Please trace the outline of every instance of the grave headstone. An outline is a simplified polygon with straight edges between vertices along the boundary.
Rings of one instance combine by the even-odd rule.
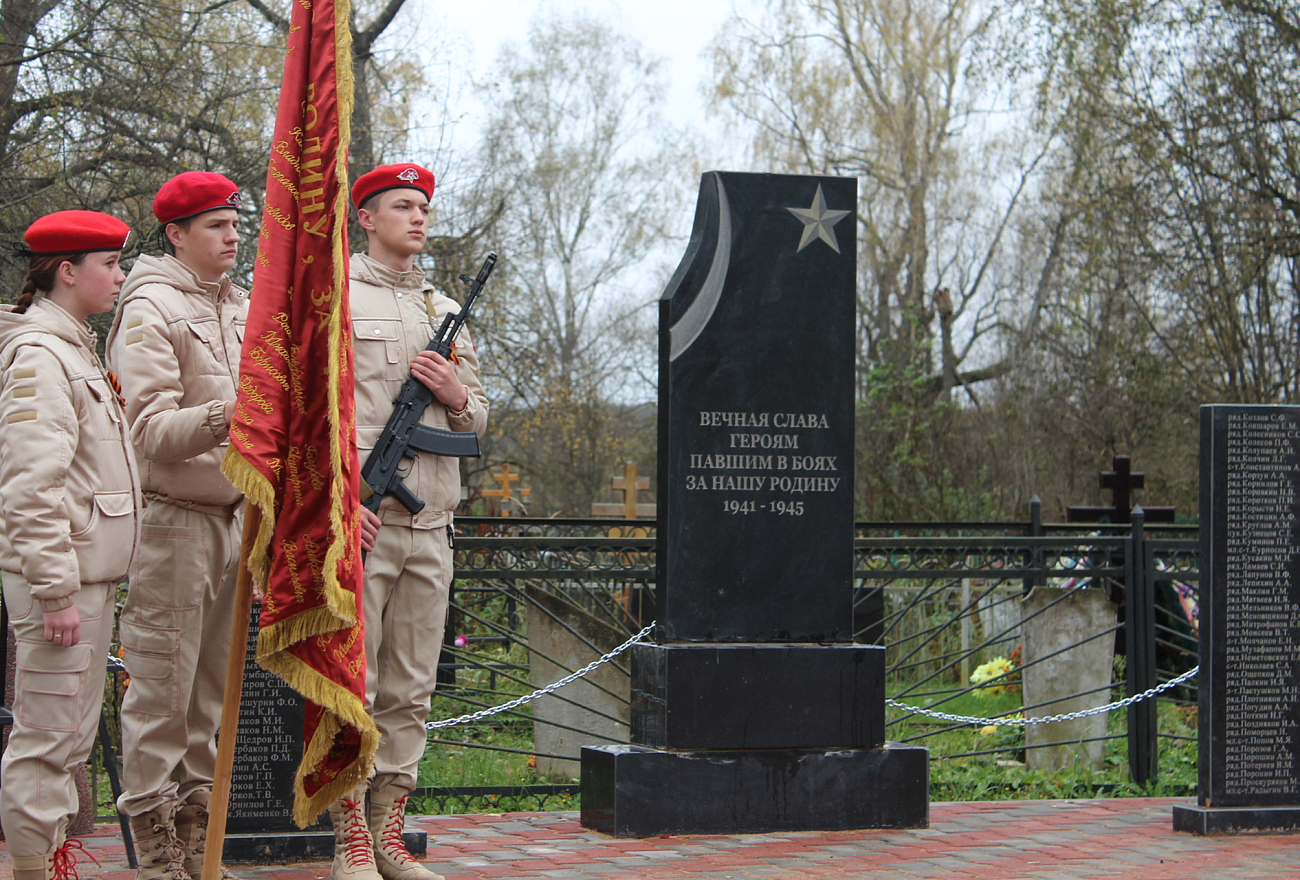
[[[581,745],[593,742],[627,742],[629,715],[629,679],[625,672],[608,663],[555,693],[534,700],[532,714],[538,775],[556,782],[569,782],[578,776]],[[592,605],[587,591],[576,585],[567,597],[548,590],[526,586],[530,673],[532,685],[539,689],[590,663],[625,640],[627,633],[612,624],[605,609]]]
[[[884,648],[853,644],[853,467],[856,285],[856,179],[711,172],[703,175],[690,245],[660,301],[657,575],[658,643],[633,647],[631,744],[582,749],[582,823],[617,836],[878,827],[919,827],[928,824],[928,752],[884,744]]]
[[[1037,584],[1021,602],[1023,644],[1024,648],[1022,676],[1024,704],[1027,719],[1084,712],[1104,705],[1109,701],[1113,662],[1112,640],[1108,634],[1117,619],[1115,606],[1100,587],[1066,588]],[[1026,764],[1033,770],[1053,770],[1086,764],[1096,771],[1103,770],[1103,745],[1107,724],[1106,712],[1080,718],[1026,726]]]
[[[1211,405],[1202,407],[1200,451],[1201,554],[1200,565],[1199,779],[1197,804],[1174,807],[1174,829],[1202,834],[1300,830],[1300,552],[1296,531],[1300,484],[1300,406]]]

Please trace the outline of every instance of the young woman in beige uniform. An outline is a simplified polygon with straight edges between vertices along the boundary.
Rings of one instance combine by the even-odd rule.
[[[93,211],[64,211],[37,220],[24,235],[30,268],[16,305],[0,307],[0,501],[0,579],[16,638],[17,663],[13,726],[0,770],[0,813],[16,880],[49,880],[73,877],[78,841],[66,839],[66,828],[79,809],[71,769],[90,755],[101,709],[105,662],[111,638],[117,584],[127,576],[138,538],[139,483],[124,412],[113,379],[97,357],[95,332],[85,321],[89,315],[112,310],[125,277],[118,262],[130,228],[119,220]]]

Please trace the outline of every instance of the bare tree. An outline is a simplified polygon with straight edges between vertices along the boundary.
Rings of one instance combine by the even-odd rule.
[[[493,389],[499,404],[493,419],[504,436],[500,453],[516,460],[533,477],[535,502],[546,512],[584,513],[622,460],[630,418],[651,390],[643,381],[654,358],[648,319],[663,278],[653,265],[670,223],[686,216],[670,169],[678,163],[672,145],[677,141],[657,113],[664,92],[657,65],[634,41],[591,19],[536,21],[525,49],[507,48],[495,66],[495,82],[487,87],[496,109],[481,162],[494,176],[504,207],[500,230],[506,257],[493,308],[490,336]]]
[[[860,179],[859,240],[863,279],[859,304],[861,346],[859,374],[864,395],[872,377],[887,369],[892,381],[921,382],[917,389],[938,395],[1004,374],[1009,364],[993,360],[989,336],[1008,327],[997,309],[1003,236],[1019,202],[1033,181],[1042,139],[977,136],[983,109],[974,102],[982,84],[970,74],[976,41],[988,25],[988,12],[968,0],[921,3],[910,0],[771,0],[768,17],[760,23],[734,18],[714,42],[714,104],[752,127],[754,161],[780,171],[853,175]],[[966,366],[972,360],[985,362],[977,369]]]
[[[184,169],[216,170],[228,175],[256,198],[265,182],[265,148],[262,136],[269,122],[282,55],[282,43],[260,18],[225,4],[197,7],[175,0],[0,0],[0,236],[13,241],[36,216],[62,208],[110,209],[143,233],[153,230],[149,201],[162,179]],[[19,268],[11,261],[4,270],[9,290]]]

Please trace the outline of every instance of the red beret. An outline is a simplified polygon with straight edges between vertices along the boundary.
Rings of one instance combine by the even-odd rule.
[[[86,253],[96,251],[116,251],[122,249],[130,232],[129,226],[121,220],[103,213],[84,210],[69,210],[53,213],[42,217],[30,225],[23,235],[31,256],[41,256]]]
[[[191,171],[177,175],[162,186],[153,200],[153,211],[158,221],[164,225],[189,218],[211,210],[238,208],[242,201],[242,196],[237,186],[223,175],[213,172]]]
[[[397,188],[410,188],[424,193],[427,198],[431,199],[435,185],[435,179],[432,172],[420,166],[410,163],[380,166],[355,180],[351,193],[353,202],[359,208],[368,199],[386,190]]]

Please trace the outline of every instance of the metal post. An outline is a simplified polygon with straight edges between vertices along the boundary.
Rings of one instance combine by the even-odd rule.
[[[961,644],[960,675],[959,686],[964,687],[970,682],[971,615],[976,612],[970,609],[971,599],[971,578],[963,578],[961,584],[961,605],[962,613],[960,625]]]
[[[1027,596],[1035,584],[1046,584],[1045,575],[1041,573],[1044,566],[1044,555],[1041,548],[1035,547],[1031,553],[1032,567],[1039,573],[1025,577],[1023,584],[1023,594]],[[1030,503],[1030,521],[1029,536],[1037,538],[1043,536],[1043,530],[1041,514],[1041,499],[1035,494]]]
[[[109,780],[115,806],[122,793],[122,789],[117,770],[117,757],[113,747],[105,713],[101,710],[99,721],[99,737],[102,757]],[[129,867],[133,869],[140,868],[128,817],[118,809],[118,819]]]
[[[1125,561],[1126,635],[1127,658],[1126,669],[1127,695],[1132,696],[1145,692],[1156,685],[1155,641],[1155,583],[1148,570],[1144,531],[1145,517],[1140,505],[1133,508],[1130,536]],[[1129,706],[1127,711],[1129,764],[1131,779],[1140,786],[1158,777],[1156,700],[1148,699]]]

